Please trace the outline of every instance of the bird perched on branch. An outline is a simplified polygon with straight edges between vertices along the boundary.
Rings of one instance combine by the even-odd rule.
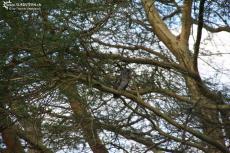
[[[122,69],[117,83],[115,85],[115,89],[120,90],[125,90],[127,87],[131,78],[131,71],[132,70],[128,69],[124,68],[126,69]],[[114,98],[117,98],[121,95],[116,94],[114,94]]]

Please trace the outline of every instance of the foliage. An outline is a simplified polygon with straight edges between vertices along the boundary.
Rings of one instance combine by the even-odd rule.
[[[205,51],[200,47],[189,48],[189,38],[192,25],[197,25],[201,30],[204,28],[212,33],[224,31],[229,32],[229,2],[216,0],[204,2],[204,14],[200,13],[200,1],[190,1],[158,0],[154,2],[150,0],[139,1],[135,0],[79,1],[65,1],[54,3],[50,1],[42,1],[42,11],[8,11],[1,7],[0,20],[0,110],[1,116],[0,131],[4,142],[6,129],[13,129],[23,148],[35,153],[42,152],[56,152],[65,150],[71,152],[128,152],[226,152],[229,148],[230,131],[229,110],[229,87],[225,86],[224,90],[215,88],[219,85],[202,79],[194,61]],[[126,90],[116,90],[115,85],[123,68],[130,68],[132,77]],[[203,35],[198,33],[195,45],[203,45],[199,38]],[[10,146],[5,139],[6,149],[10,150]],[[114,99],[113,94],[121,96]],[[203,15],[203,21],[199,19]]]

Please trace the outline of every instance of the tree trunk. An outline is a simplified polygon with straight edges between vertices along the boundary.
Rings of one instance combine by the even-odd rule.
[[[31,119],[27,119],[31,121],[25,121],[24,124],[25,124],[24,126],[26,135],[32,139],[32,141],[36,143],[37,144],[41,143],[42,145],[41,129],[39,128],[41,124],[36,122],[40,122],[36,120],[32,121],[36,123],[32,123]],[[33,146],[30,146],[32,147],[28,149],[28,153],[41,153],[43,152],[39,151],[39,149]]]
[[[199,120],[203,130],[203,133],[211,137],[218,142],[224,146],[225,146],[224,135],[223,137],[223,132],[220,125],[220,117],[218,111],[219,110],[209,110],[205,108],[200,107],[201,105],[205,106],[203,105],[210,103],[214,104],[218,104],[218,101],[212,97],[209,93],[211,93],[205,86],[201,80],[198,73],[197,72],[198,78],[198,80],[193,80],[195,79],[191,78],[185,76],[187,86],[192,99],[197,102],[197,106],[194,107],[198,116]],[[204,144],[207,145],[207,146],[209,153],[221,153],[220,151],[213,146],[209,144]],[[192,65],[190,62],[190,67],[191,69]],[[190,71],[194,71],[193,69]]]
[[[191,98],[199,104],[206,104],[208,103],[217,104],[217,100],[209,96],[211,92],[206,88],[201,79],[198,71],[194,65],[194,58],[189,48],[188,42],[190,34],[192,17],[191,17],[192,1],[185,0],[183,4],[182,15],[182,26],[180,35],[177,37],[169,30],[167,26],[162,19],[154,5],[154,0],[142,0],[148,20],[154,32],[176,58],[180,66],[189,74],[184,74],[184,78],[186,82],[186,85],[190,94]],[[194,108],[199,116],[199,121],[202,127],[204,134],[209,136],[224,146],[225,146],[224,141],[223,133],[221,128],[215,126],[220,122],[219,119],[218,110],[208,110],[201,107],[196,107]],[[210,144],[206,144],[210,153],[219,153],[220,151]],[[194,76],[190,76],[191,73]]]
[[[80,123],[79,124],[83,133],[83,135],[85,139],[89,145],[91,149],[94,153],[108,153],[107,149],[106,148],[100,139],[100,138],[97,132],[96,126],[94,123],[94,119],[87,109],[86,102],[82,100],[80,96],[77,92],[74,86],[75,85],[70,85],[67,87],[63,87],[63,92],[67,97],[69,100],[70,105],[72,110],[73,111],[76,118]]]
[[[19,139],[15,131],[15,130],[10,127],[2,131],[2,136],[3,140],[7,147],[7,149],[3,152],[8,153],[24,153],[24,151],[22,147]]]
[[[0,133],[1,131],[3,141],[6,146],[6,149],[2,152],[7,153],[24,153],[24,150],[22,146],[19,138],[17,134],[15,129],[12,127],[14,127],[14,123],[12,123],[12,121],[8,114],[4,111],[4,105],[1,100],[0,103]]]

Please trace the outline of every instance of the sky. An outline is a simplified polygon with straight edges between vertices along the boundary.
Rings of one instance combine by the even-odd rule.
[[[203,29],[200,49],[201,51],[199,55],[198,65],[199,71],[203,79],[207,79],[208,78],[212,82],[223,84],[229,86],[230,86],[230,33],[226,32],[212,33],[208,32],[204,30]],[[190,49],[192,49],[196,37],[192,36],[190,38]],[[193,33],[196,33],[196,30],[197,26],[193,26]]]

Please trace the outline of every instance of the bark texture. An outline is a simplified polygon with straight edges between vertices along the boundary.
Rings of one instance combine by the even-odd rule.
[[[87,109],[87,105],[86,103],[80,96],[77,92],[76,88],[75,88],[74,84],[67,84],[67,86],[63,87],[62,90],[65,96],[66,95],[67,96],[72,110],[80,126],[84,137],[86,141],[89,145],[91,149],[94,153],[108,153],[108,152],[105,146],[102,142],[97,131],[96,125],[95,125],[93,116],[90,113]]]

